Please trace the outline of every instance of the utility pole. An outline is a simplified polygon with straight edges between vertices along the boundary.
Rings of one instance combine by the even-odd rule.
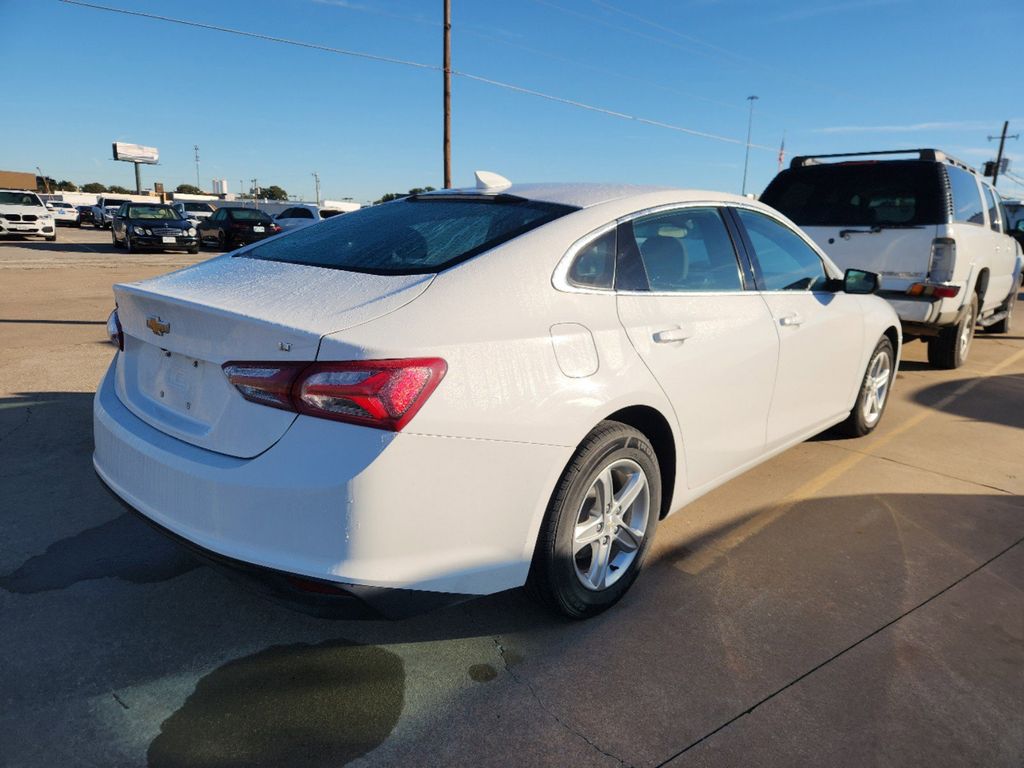
[[[259,199],[258,201],[259,190],[258,183],[258,179],[254,178],[251,179],[252,187],[252,195],[254,203],[255,208],[258,209]]]
[[[37,171],[39,171],[40,177],[42,181],[47,195],[51,195],[51,191],[46,177],[39,166],[37,166]]]
[[[443,78],[444,82],[443,89],[444,133],[443,142],[444,188],[451,188],[451,49],[451,0],[443,0]]]
[[[996,186],[1001,164],[1003,158],[1005,141],[1008,138],[1019,139],[1019,134],[1007,136],[1008,125],[1008,121],[1004,121],[1001,136],[988,136],[989,141],[999,138],[1000,142],[997,157],[993,171],[993,179],[992,186]]]
[[[312,175],[315,181],[315,201],[317,206],[321,205],[320,204],[320,178],[317,172],[313,172]]]
[[[749,155],[751,142],[752,128],[752,120],[754,107],[754,103],[759,97],[755,95],[747,96],[749,103],[748,130],[747,135],[743,179],[741,190],[741,194],[745,195],[749,161]]]
[[[195,143],[194,148],[194,154],[196,170],[196,176],[197,182],[196,186],[200,191],[202,187],[200,180],[200,162],[199,145]]]

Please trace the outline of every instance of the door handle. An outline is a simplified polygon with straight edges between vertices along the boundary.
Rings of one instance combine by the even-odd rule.
[[[780,325],[785,326],[800,326],[804,321],[802,316],[796,313],[793,313],[779,318]]]
[[[692,335],[691,331],[679,327],[655,332],[652,336],[654,343],[664,343],[683,342]]]

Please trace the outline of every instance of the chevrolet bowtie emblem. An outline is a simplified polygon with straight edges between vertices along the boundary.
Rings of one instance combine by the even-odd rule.
[[[157,316],[152,316],[147,318],[146,325],[155,335],[162,336],[170,332],[170,323],[164,322]]]

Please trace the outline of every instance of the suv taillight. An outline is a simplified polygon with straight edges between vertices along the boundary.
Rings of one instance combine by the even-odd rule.
[[[956,255],[956,243],[952,238],[935,238],[932,242],[928,278],[929,282],[950,282],[953,278]]]
[[[416,414],[443,378],[447,369],[445,361],[437,358],[309,363],[260,362],[228,362],[222,367],[229,380],[248,401],[313,416],[399,432]]]

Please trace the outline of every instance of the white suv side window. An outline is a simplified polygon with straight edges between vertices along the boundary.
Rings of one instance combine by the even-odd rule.
[[[989,219],[991,230],[1002,233],[1001,208],[993,191],[988,185],[983,184],[983,188],[989,213]]]
[[[949,179],[953,200],[954,221],[985,225],[984,208],[975,177],[971,174],[954,166],[947,166],[946,170]]]

